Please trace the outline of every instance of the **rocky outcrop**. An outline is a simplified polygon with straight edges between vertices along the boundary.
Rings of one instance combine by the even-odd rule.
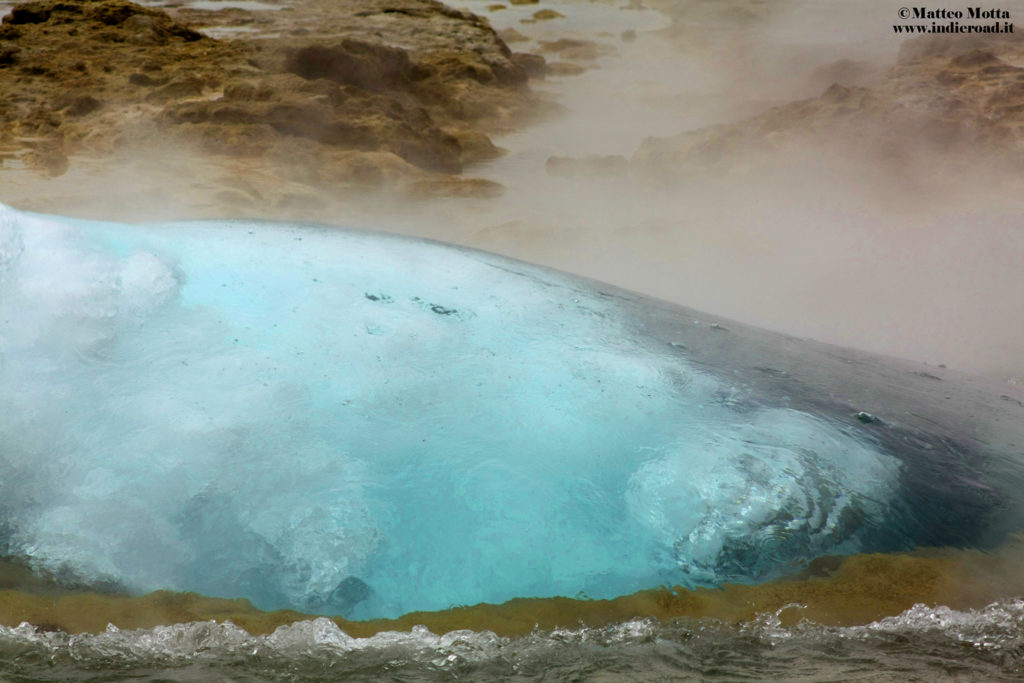
[[[309,0],[300,12],[275,11],[272,20],[238,9],[224,13],[184,6],[167,12],[121,0],[37,0],[15,6],[0,25],[0,155],[50,175],[60,175],[76,165],[75,158],[136,150],[139,155],[171,146],[230,163],[241,159],[269,186],[303,182],[317,191],[355,189],[433,173],[458,174],[465,163],[501,154],[486,135],[509,126],[535,104],[526,83],[537,59],[516,56],[481,17],[429,0]],[[238,32],[233,39],[213,39],[221,19]]]
[[[975,36],[957,40],[938,35],[906,42],[897,63],[876,86],[848,86],[832,83],[819,97],[776,107],[741,122],[687,132],[671,138],[649,138],[632,158],[632,169],[668,179],[714,169],[730,171],[749,164],[759,151],[769,160],[774,152],[789,148],[816,149],[818,153],[834,148],[878,159],[906,160],[940,154],[955,158],[975,158],[981,154],[990,162],[1021,166],[1020,150],[1024,147],[1024,66],[1024,42],[1011,39],[986,40]]]
[[[166,104],[158,119],[176,135],[200,143],[204,150],[215,153],[249,156],[263,154],[284,139],[301,138],[323,146],[352,150],[392,152],[413,165],[423,169],[456,173],[462,170],[461,149],[458,139],[443,132],[423,107],[408,99],[377,95],[353,85],[346,86],[325,78],[305,79],[289,73],[263,78],[258,86],[245,83],[228,86],[217,99],[187,98]]]
[[[119,127],[104,126],[113,110],[121,111],[127,102],[140,100],[139,83],[146,82],[163,87],[169,97],[191,95],[222,84],[222,70],[208,67],[208,62],[232,58],[232,52],[158,11],[119,0],[107,2],[58,2],[42,0],[16,6],[0,25],[0,87],[0,141],[8,148],[21,149],[24,162],[56,175],[67,168],[66,154],[88,143],[118,137]],[[213,58],[204,64],[192,57],[196,54],[210,54]],[[179,64],[196,62],[186,77]]]

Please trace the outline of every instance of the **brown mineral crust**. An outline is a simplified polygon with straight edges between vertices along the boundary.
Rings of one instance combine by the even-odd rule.
[[[15,6],[0,27],[0,153],[49,176],[61,175],[81,159],[126,152],[159,154],[160,148],[188,149],[212,165],[246,161],[248,174],[266,185],[268,197],[276,186],[297,182],[318,190],[394,183],[397,176],[416,177],[425,172],[460,173],[465,163],[499,155],[486,133],[509,128],[536,104],[525,82],[538,65],[513,54],[484,19],[431,0],[311,0],[299,14],[286,7],[261,15],[236,9],[226,13],[183,7],[166,12],[120,0],[39,0]],[[214,20],[247,30],[237,38],[216,40],[187,25],[209,26]]]
[[[560,58],[566,60],[582,60],[586,61],[593,60],[606,55],[615,53],[615,49],[610,46],[588,40],[576,39],[561,39],[553,41],[538,41],[539,50],[544,53],[557,53]]]
[[[559,12],[549,9],[544,9],[536,12],[532,15],[535,20],[549,20],[563,18],[566,16]]]
[[[547,64],[546,60],[543,56],[529,53],[513,53],[511,57],[513,61],[523,68],[531,78],[536,77],[542,78],[545,74]]]
[[[504,637],[525,636],[539,629],[574,628],[581,624],[595,628],[641,618],[670,623],[681,619],[710,618],[727,623],[750,622],[768,613],[778,616],[782,624],[793,625],[804,619],[833,626],[865,624],[901,612],[918,603],[947,605],[955,609],[980,609],[1021,585],[1021,540],[1015,537],[994,551],[927,549],[907,554],[865,554],[848,557],[820,557],[798,574],[761,585],[728,584],[716,589],[655,588],[607,600],[564,598],[517,598],[499,605],[484,603],[431,612],[413,612],[394,619],[355,621],[333,619],[351,637],[365,638],[381,632],[409,630],[420,624],[439,634],[463,629],[490,630]],[[194,593],[157,592],[132,597],[112,592],[87,592],[42,581],[20,564],[0,560],[0,624],[12,627],[26,621],[41,629],[101,633],[112,624],[121,629],[151,628],[158,625],[212,620],[233,622],[253,634],[268,634],[280,625],[311,618],[295,611],[262,612],[243,599],[210,598]]]
[[[586,66],[570,62],[553,61],[546,64],[545,69],[546,74],[558,76],[572,76],[581,74],[588,70]]]
[[[193,54],[210,55],[208,62],[229,57],[231,50],[172,20],[161,12],[118,0],[105,2],[41,1],[16,6],[0,26],[0,75],[0,99],[4,103],[0,120],[0,136],[8,146],[25,150],[22,161],[57,176],[68,164],[51,161],[85,145],[115,138],[121,133],[115,121],[131,101],[136,100],[137,85],[129,79],[132,74],[145,69],[155,73],[153,82],[171,83],[182,71],[181,64],[195,62]],[[223,77],[221,71],[197,62],[189,71],[190,95],[198,88],[219,86]]]
[[[529,42],[530,38],[513,28],[508,28],[497,32],[499,36],[506,44],[510,43],[521,42]]]
[[[632,169],[670,179],[714,169],[729,171],[749,164],[751,153],[766,152],[765,159],[790,145],[807,149],[809,145],[820,152],[831,149],[852,150],[876,160],[898,160],[902,169],[907,159],[927,159],[936,154],[966,159],[982,156],[990,163],[1021,167],[1020,149],[1024,146],[1024,66],[1024,41],[1010,39],[983,40],[974,36],[961,41],[942,36],[906,41],[897,62],[878,84],[870,86],[845,86],[833,82],[819,97],[776,107],[737,123],[700,129],[669,138],[648,138],[633,157]]]
[[[402,189],[407,197],[415,199],[450,198],[491,198],[499,196],[504,193],[505,189],[502,185],[493,181],[479,178],[466,178],[449,176],[441,177],[422,178],[411,182]]]

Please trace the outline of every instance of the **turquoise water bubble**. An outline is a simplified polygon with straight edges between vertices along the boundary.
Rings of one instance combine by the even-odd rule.
[[[626,304],[588,281],[487,254],[418,240],[318,227],[235,222],[132,226],[61,219],[2,210],[0,229],[2,343],[0,353],[0,493],[4,552],[65,580],[145,591],[164,588],[251,599],[256,605],[366,618],[531,596],[582,595],[602,599],[664,584],[690,586],[765,580],[794,570],[818,555],[911,544],[888,523],[898,505],[903,464],[870,435],[826,414],[812,414],[692,362],[678,348],[651,343],[631,322]]]

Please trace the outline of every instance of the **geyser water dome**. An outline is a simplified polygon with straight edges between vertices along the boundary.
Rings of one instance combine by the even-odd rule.
[[[364,618],[529,596],[580,595],[603,598],[663,584],[706,585],[777,577],[820,555],[897,548],[942,538],[908,494],[908,461],[850,415],[808,409],[784,395],[760,396],[737,374],[696,365],[682,346],[645,335],[629,312],[638,305],[576,278],[487,254],[420,241],[334,229],[238,222],[127,226],[30,215],[0,207],[0,539],[4,553],[61,579],[140,591],[167,588],[249,599],[262,608],[284,607]]]

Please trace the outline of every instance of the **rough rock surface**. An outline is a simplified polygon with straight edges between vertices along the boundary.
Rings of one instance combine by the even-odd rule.
[[[270,206],[296,202],[298,198],[414,183],[416,196],[424,194],[422,179],[433,174],[460,174],[463,164],[501,154],[488,137],[532,111],[536,103],[526,84],[536,58],[516,56],[481,17],[429,0],[311,0],[298,12],[283,2],[276,11],[213,10],[182,7],[165,11],[120,0],[37,0],[15,6],[0,25],[0,156],[4,171],[26,168],[54,177],[87,165],[96,174],[103,159],[191,155],[223,168],[221,196]]]
[[[984,159],[993,164],[1007,164],[1020,170],[1024,145],[1024,40],[1011,38],[929,36],[905,42],[898,61],[878,83],[872,86],[848,86],[833,82],[819,97],[775,107],[738,123],[693,130],[671,138],[649,138],[631,160],[634,170],[670,178],[716,169],[729,171],[748,166],[759,151],[766,160],[776,152],[794,148],[854,152],[875,159],[890,159],[902,167],[915,160],[926,161],[939,153],[947,159]]]

